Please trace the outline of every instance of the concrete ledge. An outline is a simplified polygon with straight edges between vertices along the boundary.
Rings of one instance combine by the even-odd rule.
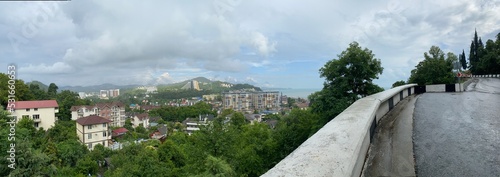
[[[360,176],[365,160],[372,136],[372,131],[378,122],[375,118],[379,116],[381,117],[390,110],[390,103],[394,104],[395,96],[399,102],[401,96],[405,97],[414,94],[414,88],[415,84],[409,84],[378,93],[361,99],[351,105],[302,144],[299,147],[262,176],[268,177],[283,176],[337,176],[341,177],[350,176]]]

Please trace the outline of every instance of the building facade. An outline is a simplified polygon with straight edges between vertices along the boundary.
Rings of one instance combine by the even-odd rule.
[[[132,124],[133,128],[135,128],[141,125],[145,128],[149,128],[149,117],[148,113],[143,113],[139,114],[135,114],[133,117],[132,115]]]
[[[31,118],[34,122],[34,127],[38,128],[42,128],[46,130],[54,126],[57,120],[56,113],[59,112],[57,100],[37,100],[35,101],[17,101],[13,104],[15,105],[13,114],[11,115],[16,117],[16,121],[19,122],[23,118]]]
[[[122,127],[125,123],[125,117],[126,119],[125,110],[125,105],[120,102],[113,102],[109,103],[99,103],[92,106],[83,105],[81,106],[74,106],[71,108],[72,116],[72,120],[76,120],[80,118],[92,115],[97,115],[107,119],[111,121],[110,126],[118,127]]]
[[[81,143],[85,144],[89,150],[93,150],[94,147],[99,144],[103,145],[104,147],[108,147],[111,139],[111,133],[109,128],[109,124],[111,121],[105,118],[95,115],[90,115],[92,116],[83,117],[76,120],[76,132],[79,139]]]
[[[232,91],[234,92],[226,92],[222,93],[223,105],[223,109],[232,109],[236,111],[247,112],[251,112],[254,110],[278,110],[280,107],[280,94],[278,91],[256,92]]]

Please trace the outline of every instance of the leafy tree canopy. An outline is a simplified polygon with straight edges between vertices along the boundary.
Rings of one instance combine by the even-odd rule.
[[[383,91],[383,89],[372,82],[375,78],[376,80],[383,70],[380,59],[375,58],[375,56],[372,51],[366,48],[363,49],[357,42],[352,42],[347,49],[339,54],[337,59],[329,60],[319,71],[320,77],[325,78],[322,90],[313,94],[309,98],[312,104],[311,107],[314,112],[323,114],[324,119],[323,124],[332,119],[359,98]]]
[[[448,53],[446,56],[440,48],[436,46],[432,46],[429,51],[424,53],[424,60],[417,64],[416,69],[411,71],[411,75],[409,79],[409,83],[416,83],[420,85],[443,84],[450,84],[455,82],[454,73],[452,72],[453,66],[453,62],[458,60],[457,56],[452,53]]]

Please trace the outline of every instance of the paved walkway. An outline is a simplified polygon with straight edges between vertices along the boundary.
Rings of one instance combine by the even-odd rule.
[[[378,124],[374,138],[374,142],[370,146],[368,154],[368,158],[365,163],[365,167],[362,176],[372,177],[373,176],[415,176],[412,137],[412,130],[414,105],[418,96],[412,95],[399,102],[387,115],[382,118]]]

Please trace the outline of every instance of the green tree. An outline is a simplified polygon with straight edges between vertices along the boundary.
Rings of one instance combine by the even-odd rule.
[[[461,53],[459,57],[462,68],[465,70],[467,69],[467,63],[464,50],[463,49],[462,55]]]
[[[58,88],[56,84],[54,83],[50,83],[49,87],[48,88],[47,95],[48,93],[49,98],[54,99],[56,98]]]
[[[420,85],[441,84],[450,84],[455,82],[454,75],[452,71],[453,67],[452,63],[458,59],[454,54],[450,53],[449,52],[445,59],[445,54],[440,48],[436,46],[432,46],[429,51],[424,53],[424,60],[417,64],[416,69],[411,70],[411,75],[409,79],[409,83],[416,83]]]
[[[130,117],[129,119],[126,119],[125,122],[124,128],[125,128],[130,131],[134,131],[134,127],[133,129],[132,124]]]
[[[473,74],[484,74],[482,73],[482,69],[480,66],[480,60],[482,56],[484,48],[483,44],[480,38],[478,37],[477,32],[475,29],[474,37],[471,43],[470,47],[469,60],[470,70],[472,73]]]
[[[235,126],[235,127],[239,128],[245,124],[246,124],[246,120],[244,116],[241,112],[237,112],[235,113],[231,116],[231,120],[230,121],[231,125]]]
[[[71,108],[72,106],[81,105],[89,105],[91,101],[87,100],[84,100],[80,99],[78,94],[74,92],[68,90],[64,90],[57,94],[56,99],[58,103],[59,107],[58,119],[68,121],[66,120],[71,120]],[[50,90],[50,85],[49,88]]]
[[[407,84],[406,83],[406,82],[402,80],[398,81],[396,81],[396,82],[392,84],[392,88],[393,88]]]
[[[56,146],[57,150],[57,155],[61,162],[61,164],[67,164],[65,165],[75,166],[78,160],[83,157],[88,153],[88,151],[87,147],[81,144],[78,140],[70,139],[57,144]]]
[[[496,42],[492,40],[491,39],[486,42],[486,46],[483,52],[479,63],[479,67],[481,70],[480,72],[483,74],[496,74],[500,73],[500,42],[498,38],[499,38],[500,32],[498,36],[497,34],[497,40]]]
[[[89,157],[88,156],[78,160],[76,164],[77,173],[78,172],[81,174],[90,174],[92,175],[96,173],[99,167],[97,161],[93,160]]]
[[[38,84],[30,83],[29,88],[30,91],[33,95],[33,99],[38,100],[45,100],[49,99],[49,97],[45,91],[41,89],[39,85]]]
[[[383,68],[379,59],[376,58],[370,49],[362,49],[357,42],[352,42],[349,47],[338,56],[338,59],[334,59],[329,61],[319,70],[321,78],[326,78],[321,91],[311,95],[310,98],[314,99],[311,103],[312,110],[317,113],[321,113],[324,119],[321,124],[325,123],[332,119],[359,98],[384,90],[371,82],[375,79],[378,79],[379,74],[382,74]]]

